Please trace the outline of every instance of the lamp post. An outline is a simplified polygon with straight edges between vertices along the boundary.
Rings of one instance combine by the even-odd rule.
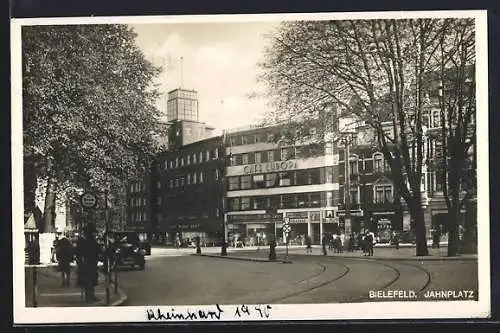
[[[232,155],[230,151],[228,155],[224,154],[223,157],[222,169],[221,178],[221,183],[222,205],[223,227],[223,241],[221,249],[221,256],[227,256],[228,233],[227,224],[227,213],[226,215],[227,207],[227,180],[226,182],[227,174],[227,169],[230,164],[231,166]],[[226,133],[224,130],[221,147],[225,150]]]
[[[350,158],[349,160],[350,154],[350,137],[352,133],[342,133],[341,141],[344,145],[344,161],[345,171],[344,194],[345,212],[344,223],[344,229],[346,237],[350,234],[351,230],[350,209]]]

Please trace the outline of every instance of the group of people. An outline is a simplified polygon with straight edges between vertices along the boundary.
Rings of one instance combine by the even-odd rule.
[[[349,252],[353,252],[357,248],[362,250],[365,256],[373,256],[374,252],[374,246],[377,242],[375,234],[372,231],[368,230],[357,234],[352,234],[352,232],[346,242],[345,236],[343,233],[337,234],[324,235],[322,240],[323,254],[326,255],[327,253],[327,244],[328,246],[328,250],[334,253],[342,253],[345,247],[346,247]],[[306,249],[306,253],[312,253],[312,242],[310,236],[305,236]]]
[[[62,286],[70,286],[71,270],[71,263],[76,260],[77,266],[77,285],[84,290],[85,297],[85,301],[90,302],[98,300],[95,294],[95,287],[98,283],[98,262],[102,249],[95,236],[96,230],[94,225],[91,223],[84,226],[83,234],[76,242],[76,246],[64,235],[54,241],[55,256],[61,273]]]

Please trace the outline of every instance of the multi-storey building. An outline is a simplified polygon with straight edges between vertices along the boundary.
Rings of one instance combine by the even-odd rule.
[[[127,201],[126,218],[126,222],[123,227],[124,231],[150,232],[151,228],[151,208],[150,204],[151,200],[151,175],[149,172],[139,179],[129,182],[126,195]]]
[[[152,230],[170,243],[179,235],[183,239],[193,239],[198,236],[205,242],[221,242],[223,235],[223,179],[224,151],[221,137],[213,137],[161,153],[157,158],[153,171],[152,206],[155,221]]]
[[[228,203],[225,215],[230,240],[232,234],[251,242],[264,241],[270,235],[275,235],[278,239],[282,238],[282,224],[285,218],[292,225],[291,240],[308,234],[315,243],[320,243],[322,234],[335,231],[335,215],[338,199],[338,155],[331,145],[317,145],[305,143],[290,146],[282,145],[277,138],[281,137],[281,126],[231,130],[227,132],[226,153],[230,158],[230,165],[226,168],[227,198]]]

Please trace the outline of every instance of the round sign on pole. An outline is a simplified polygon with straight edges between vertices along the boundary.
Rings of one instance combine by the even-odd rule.
[[[291,230],[291,228],[289,224],[285,224],[283,227],[283,231],[286,233],[289,233]]]
[[[85,193],[81,195],[80,200],[83,207],[87,208],[91,208],[95,207],[97,203],[97,199],[95,195],[91,193]]]

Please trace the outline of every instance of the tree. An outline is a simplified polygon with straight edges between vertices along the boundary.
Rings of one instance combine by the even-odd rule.
[[[472,19],[456,21],[449,25],[439,40],[437,52],[434,61],[437,67],[435,82],[439,84],[438,90],[439,108],[439,132],[436,137],[440,147],[439,157],[436,162],[439,173],[439,181],[443,190],[448,213],[446,228],[448,232],[448,256],[455,256],[458,249],[458,227],[462,208],[473,196],[476,190],[475,177],[476,177],[474,151],[471,151],[475,144],[476,133],[475,120],[475,42],[474,23]],[[470,247],[473,225],[472,220],[469,216],[466,221],[465,232]]]
[[[45,183],[44,231],[49,230],[53,222],[56,196],[74,188],[111,189],[123,179],[133,177],[137,166],[149,164],[149,158],[157,149],[154,138],[161,130],[158,125],[159,113],[155,105],[158,92],[152,81],[161,71],[150,64],[135,43],[135,33],[125,25],[65,25],[61,26],[24,26],[22,32],[23,62],[23,133],[25,166],[34,173],[27,188],[36,187],[36,179],[42,179]]]
[[[416,235],[416,255],[428,255],[425,223],[422,205],[421,186],[424,165],[424,143],[425,137],[423,119],[428,110],[424,97],[426,86],[426,74],[436,71],[435,56],[441,39],[447,28],[458,20],[452,19],[401,19],[403,20],[313,21],[284,22],[272,36],[272,42],[265,52],[265,59],[261,66],[263,70],[262,78],[266,83],[274,108],[269,117],[273,121],[304,124],[315,119],[325,126],[315,136],[315,140],[324,141],[328,138],[327,133],[335,129],[338,116],[353,115],[373,128],[378,146],[391,169],[392,181],[396,191],[405,201],[414,223]]]

